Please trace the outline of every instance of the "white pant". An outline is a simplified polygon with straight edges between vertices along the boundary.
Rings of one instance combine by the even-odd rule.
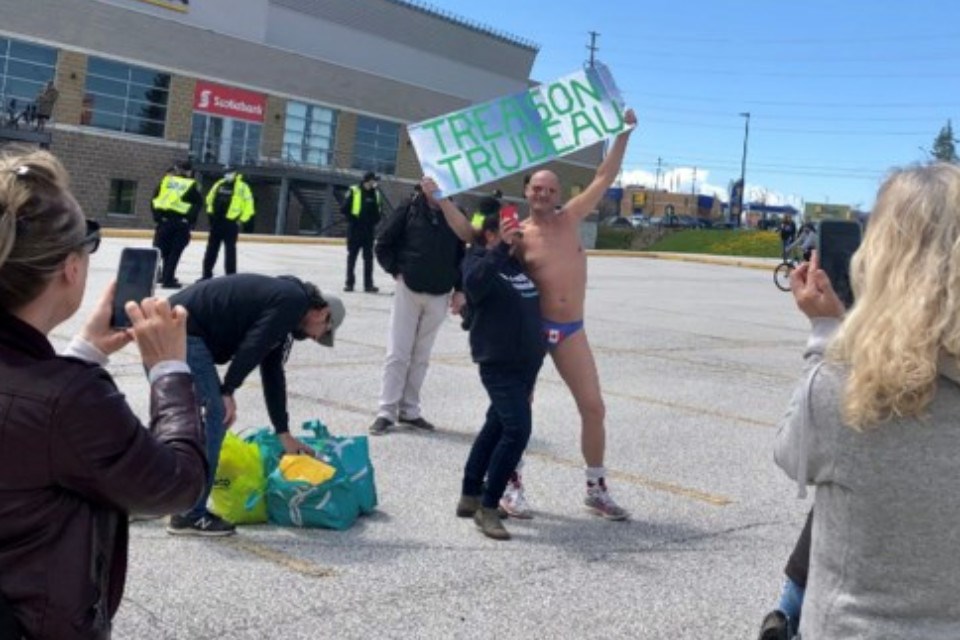
[[[430,354],[438,332],[444,321],[449,303],[450,294],[434,295],[414,292],[404,284],[401,277],[396,282],[396,288],[391,311],[385,363],[377,416],[395,422],[401,416],[406,419],[421,418],[420,391],[426,375]]]

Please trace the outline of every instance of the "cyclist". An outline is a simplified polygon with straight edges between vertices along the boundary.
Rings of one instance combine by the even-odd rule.
[[[811,253],[816,247],[817,236],[814,224],[809,222],[803,224],[796,239],[786,247],[785,252],[788,256],[794,254],[799,249],[802,253],[803,262],[806,262],[810,260]]]

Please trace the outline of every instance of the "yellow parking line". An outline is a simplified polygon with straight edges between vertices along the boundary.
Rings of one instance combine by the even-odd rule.
[[[336,576],[337,572],[330,568],[320,566],[308,561],[300,559],[283,552],[278,551],[258,542],[242,536],[233,536],[222,541],[226,545],[268,561],[274,564],[309,577],[323,578]]]
[[[716,506],[726,506],[734,502],[731,498],[671,483],[650,478],[638,474],[609,470],[610,477],[632,484],[645,487],[652,490],[668,493]],[[566,467],[579,469],[583,466],[581,461],[577,461],[547,453],[528,450],[525,455],[558,464]],[[348,412],[369,415],[371,411],[367,408],[340,402],[302,396],[305,399],[310,399],[328,407]],[[472,439],[476,433],[465,431],[444,428],[438,429],[436,433],[455,436],[467,440]]]
[[[637,474],[618,471],[608,469],[608,474],[610,478],[658,491],[672,494],[706,503],[715,506],[724,506],[734,503],[732,499],[718,494],[714,494],[672,483],[657,480]],[[532,452],[528,450],[524,455],[548,461],[570,468],[582,469],[583,465],[582,461],[575,461],[550,454],[539,452]]]
[[[769,422],[726,412],[669,401],[647,396],[604,390],[603,395],[633,400],[689,413],[723,419],[729,421],[742,423],[751,426],[769,428],[774,426]]]

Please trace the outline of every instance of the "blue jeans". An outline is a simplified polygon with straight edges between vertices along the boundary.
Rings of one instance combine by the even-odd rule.
[[[192,518],[199,518],[207,512],[206,506],[216,473],[221,448],[226,432],[224,423],[225,409],[220,391],[221,382],[211,352],[201,338],[193,336],[187,336],[187,363],[193,375],[195,387],[203,418],[206,437],[206,449],[209,471],[206,488],[198,503],[185,515]]]
[[[516,467],[528,443],[532,428],[532,416],[530,398],[542,361],[533,366],[519,368],[480,364],[479,369],[481,380],[490,398],[491,403],[486,415],[486,420],[471,449],[465,468],[462,489],[463,495],[475,496],[482,495],[482,506],[495,509],[504,493],[508,480]]]

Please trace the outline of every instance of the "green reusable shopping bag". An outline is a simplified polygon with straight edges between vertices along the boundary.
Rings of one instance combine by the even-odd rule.
[[[267,521],[267,511],[264,496],[267,482],[261,460],[260,448],[255,444],[247,442],[228,430],[223,442],[213,486],[211,493],[212,512],[234,524],[262,523]]]
[[[244,437],[245,442],[250,443],[258,447],[260,453],[264,477],[268,478],[271,473],[276,469],[284,452],[283,447],[275,433],[272,429],[265,428],[261,428]]]
[[[333,479],[316,486],[288,481],[278,471],[279,462],[283,454],[283,448],[274,432],[268,429],[262,429],[247,437],[247,441],[259,446],[267,481],[266,496],[268,519],[276,524],[298,526],[315,526],[337,529],[349,528],[359,513],[368,514],[375,510],[377,503],[374,472],[369,456],[367,436],[336,437],[331,435],[321,420],[303,422],[303,430],[313,435],[299,438],[315,450],[319,459],[333,466],[337,471]]]
[[[316,527],[343,530],[350,528],[359,516],[360,509],[349,481],[339,474],[330,480],[319,484],[312,484],[308,482],[287,480],[278,467],[272,472],[267,481],[267,512],[270,521],[280,525],[302,527]]]
[[[374,470],[369,455],[369,448],[367,436],[332,436],[324,424],[317,419],[303,423],[303,429],[314,434],[313,441],[322,442],[322,446],[316,449],[319,457],[338,468],[349,482],[356,496],[357,502],[363,514],[373,513],[377,505],[377,499]]]

